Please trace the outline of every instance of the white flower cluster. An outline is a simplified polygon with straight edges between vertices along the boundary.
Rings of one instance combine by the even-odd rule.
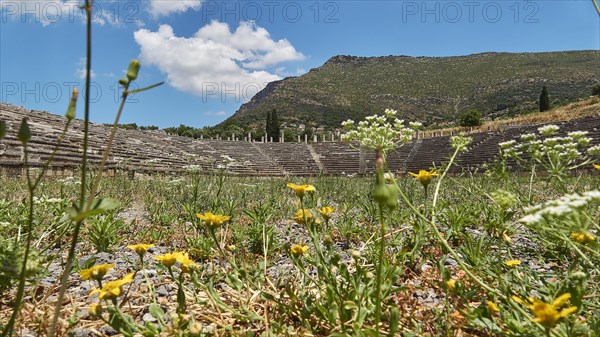
[[[473,138],[464,136],[462,134],[457,136],[453,136],[450,138],[451,146],[456,150],[463,151],[467,151],[468,147],[471,143]]]
[[[183,168],[188,172],[198,172],[202,170],[200,166],[198,165],[185,165]]]
[[[366,117],[365,120],[360,122],[356,126],[354,120],[347,120],[341,124],[345,132],[341,136],[341,140],[349,142],[357,142],[362,146],[366,148],[375,150],[379,148],[384,152],[392,149],[399,143],[406,143],[412,140],[415,131],[423,125],[417,122],[412,122],[406,127],[404,121],[396,118],[397,111],[386,109],[384,115],[375,115]]]
[[[588,137],[588,131],[576,131],[568,133],[567,136],[561,137],[556,136],[552,137],[560,128],[555,125],[547,125],[537,129],[539,134],[530,133],[521,135],[520,142],[512,140],[498,144],[504,157],[509,157],[515,159],[521,159],[524,153],[537,162],[542,163],[550,160],[553,164],[562,163],[568,166],[579,160],[584,161],[585,149],[593,139]],[[588,148],[587,153],[590,155],[600,154],[600,146]],[[547,138],[539,137],[543,136]]]
[[[62,198],[48,198],[44,196],[37,198],[39,197],[34,196],[33,198],[34,204],[52,204],[64,202]]]
[[[546,219],[553,217],[564,217],[581,212],[589,203],[593,202],[600,203],[600,190],[586,191],[582,195],[576,194],[565,195],[557,199],[549,201],[544,204],[539,204],[535,206],[525,209],[525,213],[530,213],[519,220],[522,223],[529,225],[537,224]]]
[[[81,183],[81,181],[73,177],[67,177],[58,181],[65,186],[71,186],[80,185]]]

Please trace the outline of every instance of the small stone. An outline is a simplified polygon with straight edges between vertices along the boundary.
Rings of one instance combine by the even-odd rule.
[[[155,322],[158,320],[149,313],[147,313],[143,315],[142,320],[145,322]]]
[[[156,288],[156,294],[161,297],[165,297],[169,295],[169,293],[167,289],[164,285],[159,286],[161,287]]]

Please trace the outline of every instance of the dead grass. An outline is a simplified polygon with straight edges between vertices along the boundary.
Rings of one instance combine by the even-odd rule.
[[[470,128],[460,127],[445,128],[430,130],[424,132],[424,138],[439,136],[446,136],[452,134],[457,134],[462,132],[467,133],[479,133],[499,130],[503,127],[525,125],[551,123],[562,122],[600,114],[600,99],[597,97],[593,97],[556,108],[546,112],[537,112],[512,118],[486,122],[482,126]]]

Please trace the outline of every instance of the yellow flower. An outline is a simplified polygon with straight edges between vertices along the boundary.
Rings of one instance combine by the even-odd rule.
[[[140,256],[143,256],[147,251],[149,249],[155,246],[153,245],[155,244],[136,244],[134,245],[130,245],[126,247],[133,250]]]
[[[300,185],[292,184],[294,183],[289,183],[288,182],[287,187],[292,188],[296,194],[296,196],[302,199],[304,197],[305,193],[311,193],[316,192],[316,190],[314,186],[309,184]]]
[[[293,255],[297,257],[302,256],[306,254],[308,250],[308,246],[307,246],[300,244],[296,244],[291,247],[290,252]]]
[[[491,301],[486,301],[486,302],[489,312],[494,313],[496,313],[500,311],[499,307],[493,302]]]
[[[433,169],[429,171],[424,170],[420,170],[418,174],[412,173],[414,172],[410,172],[408,173],[412,176],[421,183],[425,187],[431,183],[433,177],[440,175]]]
[[[455,279],[451,278],[446,282],[446,285],[450,291],[451,291],[455,290],[457,285],[457,281]]]
[[[528,303],[516,296],[512,296],[512,299],[528,308],[532,311],[534,316],[533,321],[539,323],[549,329],[555,326],[561,318],[565,317],[574,312],[577,311],[577,306],[572,306],[559,311],[559,308],[565,304],[570,299],[571,295],[570,293],[565,293],[556,298],[552,303],[547,303],[531,297],[528,298]]]
[[[306,218],[306,222],[311,222],[312,218],[313,220],[313,215],[311,211],[308,209],[301,209],[296,212],[294,219],[297,223],[301,224],[305,224],[305,220]]]
[[[521,264],[521,261],[516,259],[512,259],[514,260],[509,260],[504,262],[505,265],[511,268],[513,268]]]
[[[600,164],[595,164],[593,165],[595,169],[600,170]]]
[[[156,260],[162,263],[165,267],[169,268],[173,266],[178,260],[182,254],[181,252],[177,252],[173,253],[169,253],[158,256],[155,257]]]
[[[96,294],[94,293],[99,293],[98,297],[102,300],[110,300],[115,299],[122,294],[122,288],[125,284],[133,282],[134,273],[130,273],[122,279],[108,282],[100,289],[93,290],[90,295]]]
[[[219,214],[214,214],[210,212],[206,212],[205,214],[196,214],[196,216],[202,220],[204,220],[205,224],[211,229],[215,229],[222,225],[222,223],[223,223],[227,221],[232,217]]]
[[[100,317],[102,313],[103,309],[101,304],[99,303],[94,303],[89,307],[88,312],[89,316],[94,317]]]
[[[581,231],[581,232],[572,233],[570,236],[571,239],[579,243],[584,244],[590,243],[596,240],[596,238],[589,232],[585,231]]]
[[[80,275],[83,280],[90,280],[92,279],[97,280],[101,280],[110,269],[114,268],[114,264],[100,264],[102,265],[97,265],[87,269],[80,271]]]
[[[184,273],[191,273],[197,266],[197,264],[191,259],[189,257],[188,253],[182,253],[177,257],[177,261],[180,262],[182,271]]]
[[[318,210],[318,211],[325,220],[329,220],[330,219],[333,212],[334,212],[334,208],[329,206],[325,206]]]

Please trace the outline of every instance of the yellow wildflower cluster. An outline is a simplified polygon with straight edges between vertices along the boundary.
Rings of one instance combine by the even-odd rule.
[[[288,183],[287,186],[288,187],[294,190],[295,193],[298,198],[302,199],[306,193],[312,193],[316,192],[316,190],[314,186],[309,184],[298,185],[293,183]]]
[[[504,263],[507,267],[511,268],[515,268],[517,266],[521,264],[521,261],[516,259],[512,259],[512,260],[505,261]]]
[[[93,290],[90,294],[91,295],[98,293],[99,300],[112,300],[118,298],[122,293],[122,289],[125,284],[133,282],[134,273],[130,273],[122,279],[111,281],[104,284],[102,288]]]
[[[568,302],[571,297],[571,293],[565,293],[556,298],[552,303],[546,303],[535,298],[529,297],[527,302],[515,296],[512,297],[515,301],[525,306],[530,309],[535,317],[534,317],[533,321],[542,325],[548,329],[552,328],[557,324],[560,319],[565,317],[572,313],[576,312],[578,308],[576,306],[572,306],[561,310],[558,309]]]
[[[594,242],[596,239],[594,235],[587,231],[579,231],[581,232],[572,233],[570,236],[571,239],[577,242],[582,244],[586,244]]]
[[[81,270],[80,275],[83,280],[93,280],[91,279],[98,281],[102,279],[110,269],[114,268],[114,264],[100,264],[102,265],[97,265],[87,269]]]
[[[425,187],[426,187],[431,183],[434,176],[438,176],[439,174],[433,169],[429,171],[424,170],[420,170],[418,174],[411,172],[409,172],[410,175],[414,177],[418,181]]]
[[[291,247],[290,252],[293,256],[298,257],[302,256],[306,254],[308,250],[308,246],[301,244],[296,244]]]
[[[313,220],[313,216],[312,212],[308,209],[302,209],[297,211],[294,217],[294,220],[299,224],[304,224],[309,223]]]
[[[219,214],[214,214],[210,212],[207,212],[203,214],[196,214],[197,217],[205,222],[206,226],[210,229],[213,230],[221,226],[224,222],[228,221],[228,220],[232,217]]]
[[[188,253],[178,252],[168,253],[155,257],[156,260],[162,263],[165,267],[170,268],[178,262],[179,262],[181,266],[182,272],[189,273],[195,269],[198,265],[192,260],[191,260]]]
[[[134,251],[141,257],[151,248],[155,246],[152,244],[136,244],[134,245],[128,245],[127,248],[131,249]]]
[[[319,213],[326,221],[330,219],[334,211],[334,208],[329,206],[327,206],[320,208],[318,211]]]

